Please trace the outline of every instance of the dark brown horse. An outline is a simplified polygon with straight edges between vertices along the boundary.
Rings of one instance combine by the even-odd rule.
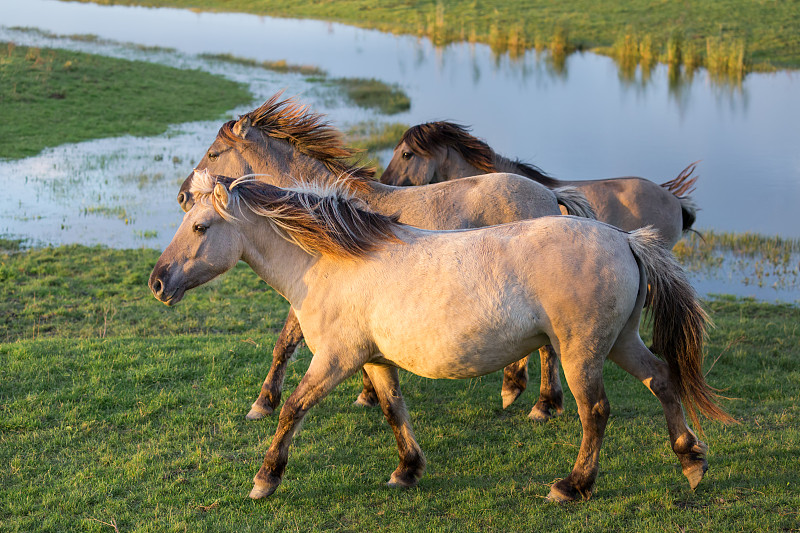
[[[501,156],[484,142],[469,133],[465,127],[451,122],[431,122],[412,127],[406,131],[394,151],[393,157],[380,179],[384,183],[401,186],[418,185],[447,181],[490,172],[507,172],[523,175],[550,188],[572,186],[584,193],[589,200],[599,220],[628,231],[652,225],[659,233],[666,247],[671,248],[680,239],[682,232],[689,230],[695,221],[697,208],[689,196],[698,177],[692,175],[696,164],[691,164],[674,179],[660,185],[646,179],[635,177],[589,180],[557,180],[547,175],[535,166]]]

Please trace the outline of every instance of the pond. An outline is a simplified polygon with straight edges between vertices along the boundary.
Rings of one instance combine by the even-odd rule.
[[[25,44],[64,47],[208,70],[248,82],[259,101],[284,87],[329,116],[341,128],[369,117],[412,124],[445,118],[467,124],[501,154],[530,161],[559,179],[640,175],[659,182],[673,178],[688,164],[698,160],[699,186],[693,196],[701,208],[697,228],[800,238],[800,81],[796,72],[749,74],[741,84],[716,83],[703,71],[671,83],[665,66],[658,66],[646,76],[623,77],[612,59],[590,53],[572,54],[561,67],[533,51],[513,59],[493,54],[488,46],[462,43],[436,48],[427,40],[316,21],[278,19],[259,16],[58,2],[51,0],[0,1],[3,15],[0,39]],[[113,139],[57,148],[27,160],[0,163],[0,185],[11,195],[0,213],[0,234],[28,235],[40,242],[99,242],[115,246],[165,246],[180,215],[173,200],[179,179],[186,175],[213,137],[219,122],[175,125],[165,136],[152,139]],[[258,69],[203,61],[197,53],[228,54],[253,59],[317,65],[334,77],[372,77],[400,85],[411,98],[411,110],[385,119],[348,106],[298,75],[281,75]],[[753,286],[733,288],[728,279],[715,280],[705,290],[795,301],[800,293]],[[151,52],[109,43],[66,40],[13,29],[28,26],[58,35],[93,34],[102,39],[175,49]]]

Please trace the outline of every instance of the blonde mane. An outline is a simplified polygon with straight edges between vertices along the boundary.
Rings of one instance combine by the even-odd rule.
[[[354,161],[359,153],[343,144],[342,133],[328,123],[324,115],[310,111],[309,106],[300,104],[295,97],[289,98],[279,101],[282,91],[273,96],[259,107],[242,116],[249,118],[251,125],[265,135],[273,138],[287,141],[299,152],[319,161],[336,176],[342,176],[346,178],[345,186],[357,191],[367,188],[375,175],[375,168],[363,166]],[[237,122],[232,120],[223,124],[217,136],[230,146],[251,141],[243,139],[234,133],[233,127]]]
[[[197,202],[212,206],[217,213],[226,220],[236,220],[234,212],[237,208],[268,219],[274,226],[280,235],[309,253],[341,257],[362,257],[388,242],[400,242],[393,231],[398,225],[397,216],[385,216],[363,209],[359,204],[339,182],[329,185],[307,184],[289,189],[280,188],[261,182],[250,176],[244,176],[237,179],[213,175],[205,171],[195,171],[192,181],[191,191]],[[213,194],[214,188],[219,182],[229,191],[229,205],[221,206]]]

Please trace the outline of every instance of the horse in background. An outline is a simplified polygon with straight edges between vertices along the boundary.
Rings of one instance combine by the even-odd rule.
[[[586,195],[599,220],[627,231],[635,230],[650,225],[658,231],[665,246],[670,250],[685,231],[689,231],[696,219],[697,207],[690,196],[698,176],[692,176],[696,163],[691,164],[675,178],[660,185],[643,178],[633,177],[587,180],[557,180],[547,175],[535,166],[497,154],[488,144],[470,134],[466,127],[450,122],[440,121],[416,125],[407,130],[394,150],[392,159],[380,178],[383,183],[401,186],[415,186],[453,180],[491,172],[508,172],[525,176],[550,188],[573,186]]]

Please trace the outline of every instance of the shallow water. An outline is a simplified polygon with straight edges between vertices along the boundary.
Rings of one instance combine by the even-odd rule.
[[[196,53],[226,53],[258,60],[277,60],[321,66],[330,76],[371,77],[400,84],[412,99],[412,110],[390,118],[410,124],[442,118],[473,125],[473,132],[505,155],[526,159],[559,178],[641,175],[660,182],[672,178],[691,161],[700,160],[698,189],[693,196],[701,207],[697,227],[800,237],[800,106],[798,73],[749,74],[740,86],[716,84],[702,71],[678,84],[670,84],[666,67],[656,67],[647,78],[624,79],[611,59],[591,54],[572,54],[560,70],[532,51],[515,60],[495,56],[486,45],[455,44],[437,50],[429,41],[315,21],[298,21],[255,16],[57,2],[52,0],[0,1],[3,14],[0,39],[41,46],[57,46],[211,71],[250,82],[258,103],[283,86],[343,127],[375,115],[343,105],[338,98],[298,75],[282,75],[252,68],[202,61]],[[0,234],[27,235],[37,242],[97,242],[117,246],[165,246],[181,216],[174,199],[178,185],[213,138],[220,122],[176,125],[165,136],[149,139],[110,139],[57,148],[23,161],[0,163],[0,185],[11,194],[0,212]],[[757,296],[762,299],[798,300],[799,289],[756,288],[723,278],[698,282],[701,290]],[[94,34],[104,39],[173,48],[177,51],[148,52],[114,44],[62,40],[10,29],[15,26],[34,27],[57,34]]]

